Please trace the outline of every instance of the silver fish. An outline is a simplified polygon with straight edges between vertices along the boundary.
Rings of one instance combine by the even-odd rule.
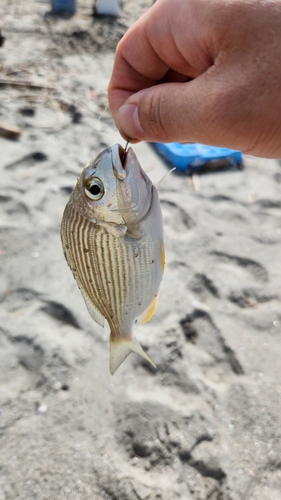
[[[164,250],[162,217],[157,190],[141,167],[132,148],[127,151],[117,144],[101,152],[97,158],[88,163],[82,172],[64,211],[61,227],[61,236],[65,257],[79,286],[89,312],[94,320],[103,326],[105,318],[110,326],[110,371],[112,375],[131,352],[138,353],[155,366],[138,342],[133,333],[133,326],[136,320],[141,324],[147,322],[154,313],[157,303],[159,289],[164,269]]]

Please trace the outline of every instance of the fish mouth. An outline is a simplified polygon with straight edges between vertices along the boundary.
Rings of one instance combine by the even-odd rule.
[[[114,174],[117,179],[121,181],[128,180],[132,178],[133,172],[136,179],[138,178],[142,178],[146,185],[149,187],[151,183],[145,172],[140,167],[139,163],[135,154],[132,148],[130,146],[127,150],[128,142],[124,148],[119,144],[114,145],[112,148],[112,162],[113,166]]]
[[[128,173],[127,165],[128,161],[128,154],[130,147],[128,150],[128,146],[129,144],[127,141],[125,148],[124,148],[120,145],[118,145],[118,151],[121,164],[124,170]]]
[[[128,147],[128,141],[124,149],[120,144],[116,144],[112,149],[112,156],[114,173],[116,177],[120,180],[124,180],[129,174],[129,167],[128,163],[129,159],[129,152],[133,153],[134,156],[134,154],[132,149]]]
[[[125,149],[119,144],[117,144],[113,146],[111,150],[112,154],[112,162],[114,174],[116,178],[122,181],[122,180],[126,179],[127,175],[126,168],[127,153]]]
[[[126,169],[126,165],[125,165],[127,157],[127,149],[128,143],[127,143],[125,148],[123,148],[120,144],[119,147],[119,155],[121,163],[122,164],[124,169]]]
[[[119,143],[118,146],[118,151],[120,162],[127,176],[123,177],[122,175],[122,180],[127,177],[129,174],[129,167],[128,163],[129,159],[129,152],[132,152],[135,157],[135,155],[132,149],[133,148],[128,147],[129,143],[127,141],[125,148],[123,148]],[[147,176],[144,171],[140,168],[138,169],[139,173],[141,177],[142,177],[146,184],[149,184],[150,182],[147,177]],[[120,179],[119,175],[118,178]]]
[[[134,150],[130,146],[127,151],[128,143],[125,148],[117,144],[112,147],[112,159],[114,174],[118,181],[117,184],[118,208],[125,222],[132,224],[133,220],[138,222],[149,211],[152,197],[151,198],[151,193],[153,186],[150,180],[140,165]],[[150,203],[146,202],[149,198]]]

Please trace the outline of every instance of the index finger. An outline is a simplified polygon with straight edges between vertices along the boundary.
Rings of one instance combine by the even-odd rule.
[[[153,48],[146,33],[145,19],[140,18],[129,30],[120,41],[117,47],[111,78],[108,87],[108,93],[110,109],[114,115],[122,104],[126,101],[129,96],[143,89],[153,85],[164,76],[168,69],[167,65],[157,54]]]
[[[183,56],[178,49],[170,31],[170,25],[169,6],[160,12],[156,2],[128,31],[121,40],[117,47],[113,69],[108,88],[109,106],[114,117],[122,104],[133,94],[143,89],[151,87],[163,79],[169,70],[173,69],[175,73],[193,77],[199,75]]]

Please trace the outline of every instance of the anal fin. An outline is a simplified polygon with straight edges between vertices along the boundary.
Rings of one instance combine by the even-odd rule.
[[[117,339],[119,340],[113,339],[112,333],[110,339],[110,372],[112,376],[117,369],[130,353],[134,352],[140,355],[145,359],[155,368],[156,368],[155,364],[152,361],[142,348],[137,339],[133,337],[134,338]]]
[[[137,319],[137,323],[141,325],[144,324],[150,320],[154,313],[156,309],[158,301],[159,295],[157,294],[153,299],[149,305],[145,310]]]

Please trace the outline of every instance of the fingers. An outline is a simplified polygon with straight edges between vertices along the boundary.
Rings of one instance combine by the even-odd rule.
[[[116,117],[117,125],[123,137],[132,142],[143,140],[161,142],[196,142],[241,150],[245,152],[253,151],[259,155],[259,144],[255,144],[261,136],[261,128],[258,136],[256,126],[259,119],[260,109],[258,101],[262,89],[253,90],[253,82],[249,80],[249,86],[239,85],[239,75],[234,67],[233,73],[229,70],[229,77],[227,81],[216,68],[212,67],[205,73],[194,80],[186,83],[167,83],[154,86],[140,91],[130,96],[117,112]],[[261,146],[265,146],[265,142],[261,140]]]
[[[117,49],[112,76],[108,88],[108,93],[109,105],[114,118],[115,118],[118,109],[130,96],[142,89],[151,87],[156,83],[156,79],[140,73],[127,61],[119,49]],[[166,64],[164,69],[159,71],[159,75],[163,76],[167,70]]]
[[[117,48],[111,79],[108,88],[109,106],[116,122],[116,112],[129,96],[143,89],[151,87],[161,81],[184,81],[188,78],[195,78],[209,66],[212,62],[194,41],[192,33],[194,28],[191,20],[192,16],[187,13],[192,10],[193,0],[182,2],[182,0],[159,0],[129,29],[120,42]],[[181,14],[180,10],[184,8],[185,12]],[[185,33],[184,41],[181,33]],[[172,33],[174,27],[176,34]],[[176,17],[176,22],[171,21]]]
[[[279,65],[275,62],[280,60],[281,54],[280,36],[281,30],[281,0],[267,0],[266,4],[257,0],[230,0],[223,2],[219,0],[157,0],[153,7],[133,25],[121,41],[118,47],[109,88],[109,101],[114,120],[124,138],[133,142],[143,140],[165,142],[196,142],[239,149],[250,154],[278,157],[281,153],[280,139],[281,133],[281,84]]]
[[[217,130],[218,126],[224,129],[225,123],[218,124],[218,120],[224,122],[225,118],[218,103],[220,99],[219,92],[211,82],[207,82],[207,75],[202,75],[195,80],[185,83],[174,82],[157,85],[140,91],[130,96],[117,112],[116,117],[117,126],[125,139],[134,142],[142,140],[164,142],[204,142],[210,144],[216,144]]]

